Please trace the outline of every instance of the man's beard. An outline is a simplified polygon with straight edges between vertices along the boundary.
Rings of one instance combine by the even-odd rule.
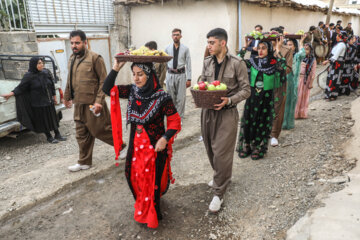
[[[77,52],[74,52],[73,50],[74,55],[80,56],[84,55],[85,49],[83,49]]]

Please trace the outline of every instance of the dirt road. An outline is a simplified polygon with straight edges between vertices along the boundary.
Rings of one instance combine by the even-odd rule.
[[[206,183],[211,179],[212,173],[202,143],[195,138],[183,148],[176,151],[173,161],[173,170],[176,182],[162,199],[162,209],[164,217],[157,230],[149,229],[133,220],[133,200],[126,183],[123,165],[101,174],[97,174],[76,186],[65,190],[54,197],[15,217],[10,218],[0,225],[0,239],[207,239],[240,239],[253,240],[264,239],[269,240],[285,238],[286,231],[310,208],[319,207],[319,198],[344,187],[340,182],[331,183],[325,180],[344,175],[357,164],[354,159],[345,159],[341,148],[351,136],[350,129],[353,123],[349,111],[351,102],[356,96],[341,97],[335,102],[326,102],[322,100],[312,101],[310,108],[310,119],[296,121],[296,129],[283,132],[280,139],[280,147],[271,148],[265,159],[256,161],[234,157],[233,179],[226,196],[223,210],[217,215],[209,214],[208,207],[212,194]],[[73,133],[69,131],[70,139]]]

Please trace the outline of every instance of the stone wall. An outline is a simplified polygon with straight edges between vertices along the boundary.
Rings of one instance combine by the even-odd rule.
[[[115,1],[114,11],[115,19],[115,23],[113,27],[110,31],[111,50],[112,56],[112,60],[116,53],[122,52],[130,48],[131,40],[131,36],[129,35],[130,31],[130,7],[117,4]],[[123,69],[122,67],[121,73],[118,75],[116,83],[119,84],[127,84],[131,83],[132,75],[130,68],[128,63]]]
[[[36,33],[34,32],[0,32],[0,52],[3,54],[38,54],[38,48],[36,40]]]
[[[0,54],[9,54],[32,55],[38,55],[38,47],[36,39],[36,32],[0,32]],[[0,66],[0,79],[21,79],[24,74],[27,70],[28,66],[28,62],[12,61],[8,61],[4,60]]]

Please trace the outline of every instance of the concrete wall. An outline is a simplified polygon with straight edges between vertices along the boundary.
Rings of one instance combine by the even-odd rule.
[[[12,54],[33,55],[38,54],[38,46],[36,40],[36,34],[33,32],[0,32],[0,54]],[[3,68],[6,69],[5,73],[7,78],[21,79],[21,78],[26,71],[28,67],[28,62],[24,62],[4,61],[3,64]],[[4,78],[2,71],[0,71],[0,79]]]
[[[158,49],[165,49],[167,45],[172,44],[171,32],[174,27],[182,29],[183,33],[182,43],[189,47],[192,60],[192,79],[194,84],[201,73],[202,69],[204,52],[207,42],[206,35],[212,28],[221,27],[227,30],[230,36],[228,45],[234,54],[236,44],[237,8],[237,1],[221,1],[217,0],[203,1],[184,0],[182,4],[179,4],[175,1],[164,2],[164,5],[155,4],[144,6],[132,7],[130,12],[131,38],[131,45],[137,48],[143,45],[148,41],[155,40],[158,44]],[[123,76],[120,81],[123,82],[127,76]]]
[[[38,47],[36,41],[36,36],[35,32],[0,32],[0,52],[3,54],[37,54],[38,50]]]

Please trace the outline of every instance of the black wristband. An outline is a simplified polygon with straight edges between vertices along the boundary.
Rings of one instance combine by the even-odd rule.
[[[169,140],[168,136],[164,135],[162,136],[168,143],[169,141]]]

